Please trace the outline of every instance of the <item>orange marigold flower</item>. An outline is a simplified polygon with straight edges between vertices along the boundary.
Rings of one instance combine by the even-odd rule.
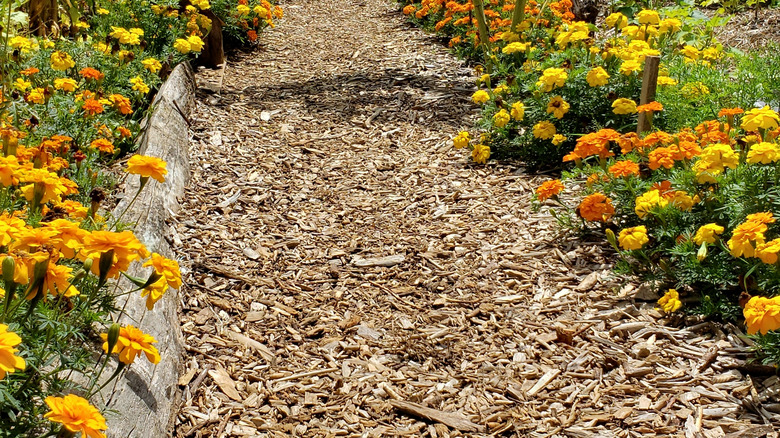
[[[661,103],[654,101],[647,104],[637,106],[637,111],[638,113],[647,112],[659,112],[663,110],[663,107]]]
[[[119,111],[121,114],[126,115],[131,114],[133,111],[131,103],[129,99],[120,94],[112,94],[109,99]]]
[[[26,76],[30,76],[39,72],[41,71],[37,68],[33,67],[29,67],[19,72],[21,75]]]
[[[618,145],[621,147],[621,151],[624,155],[634,150],[642,151],[644,147],[644,142],[635,132],[631,132],[620,136],[617,140]]]
[[[258,36],[256,31],[254,30],[249,30],[247,33],[247,37],[249,41],[253,42],[257,40]]]
[[[611,175],[617,178],[628,177],[632,175],[639,175],[639,165],[633,161],[627,160],[622,160],[624,161],[619,161],[610,166],[608,170]]]
[[[611,202],[611,200],[601,193],[594,193],[583,199],[578,208],[579,215],[584,219],[590,221],[607,221],[614,214],[615,210]]]
[[[0,379],[3,379],[7,373],[12,373],[18,370],[24,370],[26,365],[24,359],[15,355],[19,350],[15,348],[18,345],[23,341],[16,333],[7,331],[8,326],[4,324],[0,324]]]
[[[109,140],[102,138],[95,140],[91,142],[90,147],[94,148],[101,152],[109,154],[114,154],[114,145]]]
[[[733,116],[744,113],[744,110],[740,108],[736,107],[737,108],[727,108],[721,109],[719,113],[718,112],[718,117],[724,117]]]
[[[51,410],[44,416],[51,421],[62,424],[65,429],[70,432],[75,433],[81,432],[83,437],[92,438],[105,438],[105,434],[100,431],[107,429],[106,421],[99,411],[85,399],[74,394],[70,394],[63,397],[57,397],[49,396],[44,400]]]
[[[620,134],[616,131],[611,129],[601,129],[600,131],[584,135],[578,139],[573,154],[578,156],[584,158],[594,155],[598,155],[603,158],[609,157],[615,154],[609,150],[609,142],[616,141],[620,138]]]
[[[104,79],[104,74],[100,71],[90,67],[85,67],[78,72],[83,77],[87,79],[92,79],[98,81]]]
[[[117,129],[121,137],[126,138],[128,138],[132,136],[132,134],[130,130],[128,128],[120,126]]]
[[[656,170],[662,167],[669,169],[673,168],[675,162],[674,157],[675,153],[672,148],[666,147],[660,147],[655,149],[648,154],[649,163],[648,163],[650,170]]]
[[[758,332],[765,334],[769,331],[780,329],[780,297],[769,298],[758,296],[754,296],[750,298],[743,311],[746,321],[747,329],[747,333],[752,335]]]
[[[97,100],[91,98],[84,101],[82,108],[87,115],[92,116],[103,113],[104,109],[103,105]]]
[[[120,328],[119,337],[116,345],[111,353],[119,353],[119,359],[122,363],[129,364],[133,363],[135,359],[143,353],[151,363],[156,364],[161,360],[159,352],[152,344],[157,342],[153,336],[144,333],[134,326],[128,325],[128,326]],[[108,343],[107,339],[108,335],[104,333],[100,335],[104,341],[103,350],[108,352]]]
[[[649,134],[643,139],[644,145],[648,147],[654,146],[659,144],[663,145],[667,145],[673,142],[673,137],[669,134],[665,132],[661,131],[657,131]]]
[[[537,197],[540,202],[542,202],[553,196],[558,195],[564,188],[563,183],[559,180],[555,179],[555,180],[546,181],[540,186],[536,190]]]

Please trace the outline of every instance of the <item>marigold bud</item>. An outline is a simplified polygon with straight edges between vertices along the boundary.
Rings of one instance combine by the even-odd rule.
[[[117,344],[119,338],[120,332],[120,325],[114,322],[110,327],[108,331],[107,340],[108,346],[107,353],[110,354],[114,351],[114,349]]]
[[[2,267],[3,279],[7,285],[8,284],[13,283],[14,274],[15,270],[15,262],[14,258],[10,256],[6,256],[2,263]]]

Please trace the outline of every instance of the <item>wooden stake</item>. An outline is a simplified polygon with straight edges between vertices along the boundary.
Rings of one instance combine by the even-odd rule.
[[[516,0],[515,6],[515,10],[514,10],[511,24],[510,31],[514,33],[518,33],[517,30],[517,26],[524,20],[525,16],[525,7],[528,0]]]
[[[640,101],[640,106],[649,103],[655,100],[659,72],[660,60],[660,56],[647,56],[645,60],[644,71]],[[644,112],[639,114],[637,133],[640,135],[645,132],[650,130],[652,126],[652,117],[651,113]]]
[[[478,23],[478,34],[480,42],[484,49],[487,57],[489,55],[489,38],[490,38],[487,24],[487,20],[485,15],[484,10],[483,0],[473,0],[474,9],[475,17]]]

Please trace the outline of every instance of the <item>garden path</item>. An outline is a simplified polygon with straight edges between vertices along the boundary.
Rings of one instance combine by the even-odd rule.
[[[547,213],[534,213],[529,199],[542,177],[532,177],[507,164],[473,165],[449,144],[453,134],[471,126],[478,110],[470,101],[474,76],[431,36],[408,26],[393,5],[383,0],[320,1],[292,0],[284,4],[287,17],[263,35],[259,50],[234,55],[225,71],[200,71],[199,104],[192,121],[192,182],[171,236],[185,271],[182,321],[188,352],[182,408],[175,426],[177,436],[361,437],[374,436],[599,436],[720,436],[743,429],[757,437],[772,429],[754,429],[772,414],[757,403],[778,381],[752,382],[744,373],[744,345],[709,322],[677,329],[631,291],[612,280],[602,245],[560,239]],[[438,411],[436,421],[421,420],[418,404]]]

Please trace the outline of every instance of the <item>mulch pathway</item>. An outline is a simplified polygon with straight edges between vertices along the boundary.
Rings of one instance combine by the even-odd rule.
[[[285,4],[286,18],[264,35],[259,50],[234,55],[224,70],[199,72],[199,104],[192,121],[192,183],[170,237],[184,267],[182,327],[186,338],[187,370],[179,383],[185,392],[175,428],[177,437],[424,437],[487,436],[558,437],[777,437],[779,379],[756,373],[767,369],[746,363],[748,345],[736,327],[667,318],[654,309],[653,294],[611,275],[611,254],[601,239],[579,240],[560,231],[545,209],[535,213],[530,202],[534,188],[547,177],[528,175],[512,164],[472,165],[464,152],[452,150],[450,138],[461,129],[470,128],[479,110],[469,101],[475,83],[472,71],[449,54],[434,37],[407,25],[393,4],[380,0],[337,2],[291,0]]]

